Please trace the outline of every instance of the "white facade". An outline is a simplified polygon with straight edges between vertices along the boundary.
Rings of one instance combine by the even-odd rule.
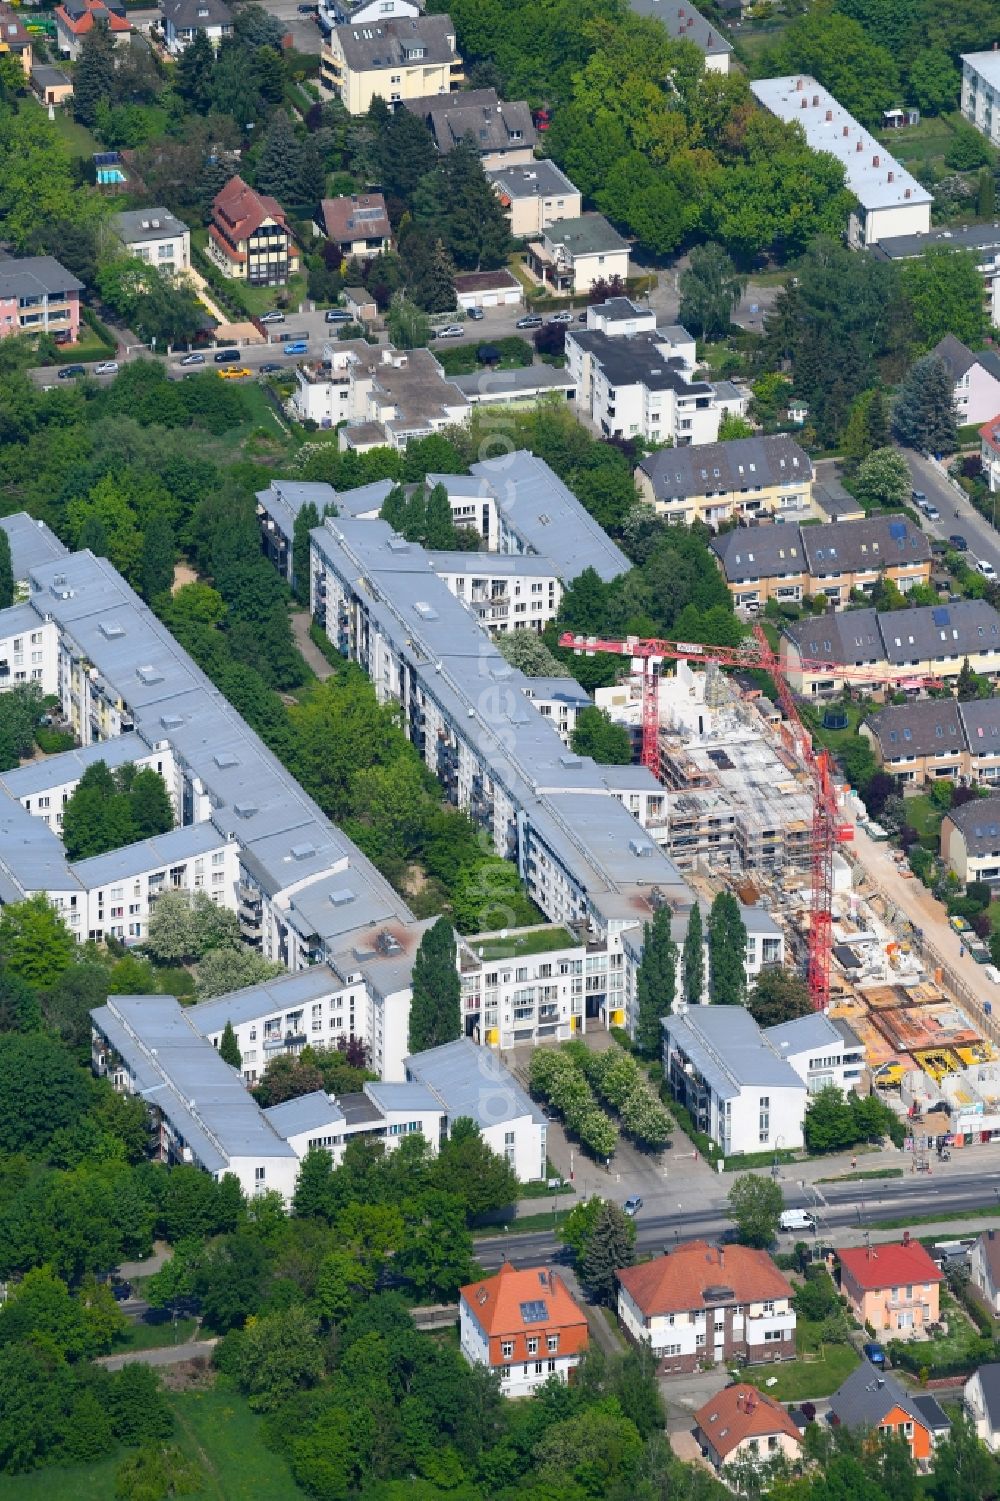
[[[508,1399],[530,1397],[553,1376],[568,1384],[570,1374],[579,1364],[579,1355],[548,1355],[545,1334],[537,1336],[539,1341],[538,1352],[541,1358],[522,1362],[515,1362],[498,1368],[501,1395]],[[489,1339],[463,1296],[460,1302],[460,1350],[470,1365],[490,1366]]]
[[[58,632],[53,622],[41,620],[29,606],[15,607],[0,613],[0,691],[35,682],[44,695],[51,695],[58,690]]]
[[[130,220],[140,220],[123,239],[125,250],[145,263],[173,274],[190,269],[190,229],[164,210],[151,210],[146,213],[128,216]]]
[[[762,1363],[771,1356],[766,1345],[795,1339],[796,1315],[788,1297],[743,1303],[728,1310],[726,1305],[646,1316],[627,1289],[619,1284],[617,1312],[625,1332],[637,1345],[649,1344],[657,1360],[702,1361],[716,1356],[716,1340],[724,1330],[726,1344],[745,1345],[750,1363]],[[720,1268],[720,1281],[725,1282],[724,1272]]]
[[[962,54],[962,80],[961,111],[964,118],[978,130],[995,147],[1000,146],[1000,63],[1000,54],[995,50]]]
[[[548,621],[556,617],[562,597],[562,585],[551,563],[540,558],[491,555],[472,552],[442,553],[430,552],[430,564],[455,595],[467,605],[483,627],[493,636],[519,628],[528,628],[540,633]]]
[[[1000,1452],[1000,1365],[989,1364],[981,1367],[966,1381],[963,1392],[963,1404],[966,1416],[973,1426],[977,1436],[992,1453]]]
[[[347,340],[340,344],[326,344],[320,363],[305,363],[296,368],[297,385],[289,403],[297,420],[313,420],[322,428],[343,427],[340,445],[361,452],[380,445],[404,448],[409,439],[423,437],[452,424],[465,422],[470,404],[458,388],[446,380],[441,366],[428,350],[398,351],[390,346],[374,347],[360,340]]]
[[[865,1050],[863,1044],[845,1025],[843,1031],[826,1015],[819,1013],[765,1029],[765,1036],[781,1057],[785,1059],[804,1082],[809,1094],[814,1094],[832,1085],[846,1094],[860,1083],[865,1064]]]

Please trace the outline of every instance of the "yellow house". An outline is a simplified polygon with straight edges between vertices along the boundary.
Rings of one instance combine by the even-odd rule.
[[[688,524],[700,520],[716,529],[720,523],[738,519],[751,520],[767,517],[798,520],[817,514],[813,509],[813,472],[811,460],[802,448],[787,434],[660,449],[641,460],[634,475],[642,499],[667,519]]]
[[[348,112],[354,116],[366,113],[375,97],[380,97],[391,107],[405,100],[450,93],[464,82],[462,58],[457,54],[455,28],[448,14],[410,17],[399,16],[368,24],[345,24],[335,27],[322,47],[320,63],[321,82],[338,95]]]
[[[855,1318],[875,1331],[876,1336],[889,1332],[894,1338],[907,1339],[926,1326],[939,1321],[939,1288],[944,1276],[922,1245],[904,1232],[902,1243],[837,1250],[836,1254],[840,1265],[841,1289]]]

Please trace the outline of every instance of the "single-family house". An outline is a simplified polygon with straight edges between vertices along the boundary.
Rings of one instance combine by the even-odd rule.
[[[353,22],[334,27],[322,44],[320,60],[320,82],[340,99],[350,115],[365,114],[374,98],[381,97],[391,108],[410,99],[449,93],[464,82],[462,57],[457,53],[455,27],[449,15],[437,15],[391,16],[363,26]]]
[[[943,362],[953,382],[956,413],[960,425],[980,425],[987,422],[1000,411],[1000,357],[993,350],[973,352],[952,334],[946,334],[931,352]]]
[[[970,1283],[976,1289],[995,1316],[1000,1314],[1000,1235],[991,1229],[981,1233],[973,1245],[970,1255]]]
[[[907,1339],[939,1319],[939,1291],[943,1274],[922,1245],[905,1232],[900,1243],[837,1250],[842,1291],[855,1318],[875,1330],[876,1337],[886,1333],[897,1339]]]
[[[582,210],[582,194],[551,159],[529,160],[518,165],[504,164],[493,170],[487,170],[487,175],[508,217],[512,235],[521,239],[537,238],[557,220],[580,217]]]
[[[980,1366],[966,1382],[963,1392],[963,1403],[966,1416],[974,1427],[977,1437],[994,1453],[1000,1451],[1000,1363],[990,1363]]]
[[[948,867],[963,883],[984,882],[994,887],[1000,886],[1000,796],[993,795],[982,800],[975,800],[950,810],[941,823],[941,854]]]
[[[20,63],[25,77],[30,79],[33,69],[32,38],[23,21],[13,7],[6,3],[0,3],[0,51],[16,57]]]
[[[935,1397],[928,1395],[912,1396],[890,1371],[877,1369],[865,1360],[847,1378],[829,1400],[830,1419],[833,1423],[875,1439],[880,1435],[894,1435],[904,1440],[914,1461],[921,1470],[928,1470],[935,1445],[949,1432],[950,1423]]]
[[[990,492],[995,494],[1000,488],[1000,416],[994,416],[980,428],[980,458],[982,475],[987,480]]]
[[[84,285],[51,256],[36,256],[17,259],[0,257],[0,338],[35,333],[48,333],[59,343],[76,343],[80,324],[80,295]]]
[[[415,98],[403,98],[404,106],[426,122],[440,153],[446,154],[462,141],[471,139],[481,157],[483,168],[487,171],[531,163],[537,136],[530,109],[526,101],[502,101],[493,87],[451,93],[437,93]]]
[[[772,518],[794,521],[812,516],[813,466],[807,454],[792,438],[783,434],[700,444],[695,448],[662,448],[642,459],[634,473],[641,498],[667,520],[687,523],[702,521],[716,529],[723,522]],[[748,549],[764,536],[764,527],[748,532],[738,530],[730,534]],[[777,561],[801,565],[805,559],[797,546],[796,556]],[[805,585],[800,566],[793,575],[800,588]],[[783,586],[775,573],[775,593]],[[739,572],[734,571],[731,586],[739,582]],[[736,544],[726,544],[726,557]]]
[[[764,1463],[780,1457],[792,1462],[801,1455],[802,1442],[800,1430],[785,1408],[766,1392],[744,1383],[738,1383],[723,1389],[694,1413],[695,1438],[717,1471],[743,1462]]]
[[[163,206],[144,209],[123,211],[112,216],[111,227],[126,251],[144,262],[172,274],[188,270],[190,266],[190,229]]]
[[[59,50],[73,61],[78,59],[84,39],[96,23],[106,26],[116,47],[129,44],[132,29],[121,0],[65,0],[55,8],[56,39]]]
[[[506,1397],[529,1396],[553,1376],[568,1383],[590,1343],[586,1317],[571,1295],[560,1273],[544,1267],[516,1269],[506,1261],[495,1275],[460,1288],[460,1348],[468,1364],[486,1367],[499,1377],[501,1394]]]
[[[271,196],[256,193],[238,174],[217,194],[213,202],[207,249],[213,260],[230,277],[246,281],[251,285],[282,286],[299,268],[299,251],[280,204]]]
[[[544,285],[559,293],[581,294],[588,292],[595,283],[617,277],[626,280],[630,273],[629,245],[600,213],[587,213],[576,217],[559,218],[543,228],[540,241],[528,244],[526,260],[527,269]]]
[[[392,232],[384,197],[381,193],[366,193],[321,200],[316,230],[337,246],[343,259],[370,259],[390,249]]]
[[[233,14],[225,0],[160,0],[161,24],[165,43],[172,56],[180,55],[199,33],[206,35],[215,50],[233,33]]]
[[[791,1357],[795,1352],[796,1315],[792,1304],[793,1288],[766,1252],[736,1245],[712,1246],[703,1241],[691,1241],[653,1260],[618,1270],[618,1316],[625,1334],[636,1344],[650,1346],[660,1373],[695,1372],[705,1361],[764,1363]]]

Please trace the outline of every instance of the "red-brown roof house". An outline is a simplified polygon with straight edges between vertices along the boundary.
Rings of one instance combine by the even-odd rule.
[[[740,1356],[755,1364],[794,1356],[796,1319],[791,1286],[766,1252],[739,1246],[717,1247],[695,1240],[649,1262],[619,1271],[618,1315],[624,1331],[636,1343],[650,1345],[662,1371],[694,1371],[705,1362],[729,1362]]]
[[[97,23],[107,26],[115,45],[128,45],[132,29],[120,0],[64,0],[54,11],[58,48],[73,61],[78,58],[84,39]]]
[[[391,244],[391,227],[383,195],[379,193],[361,194],[321,200],[317,230],[338,246],[344,258],[369,259],[389,249]]]
[[[558,1273],[543,1267],[520,1270],[505,1262],[495,1276],[463,1287],[460,1294],[461,1351],[470,1364],[487,1366],[499,1373],[502,1394],[511,1398],[530,1395],[553,1376],[568,1382],[590,1342],[586,1318]]]
[[[746,1384],[737,1384],[726,1388],[708,1401],[695,1414],[695,1436],[716,1469],[744,1461],[765,1462],[781,1455],[790,1460],[797,1459],[801,1452],[801,1436],[798,1428],[784,1407],[768,1394]]]
[[[873,1327],[876,1335],[887,1332],[898,1339],[912,1338],[917,1331],[939,1319],[939,1287],[944,1275],[921,1244],[904,1232],[902,1243],[836,1250],[841,1276],[841,1288],[856,1319]]]
[[[217,195],[213,203],[208,245],[209,254],[226,274],[254,285],[282,286],[299,268],[299,253],[281,205],[273,197],[257,193],[238,175],[233,177]]]

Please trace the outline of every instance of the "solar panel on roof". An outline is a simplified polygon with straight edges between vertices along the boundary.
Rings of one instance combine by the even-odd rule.
[[[520,1311],[523,1323],[539,1323],[546,1322],[549,1316],[546,1300],[531,1300],[520,1304]]]
[[[889,522],[889,534],[892,539],[901,542],[905,540],[906,534],[906,528],[905,523],[899,522]]]
[[[932,618],[935,625],[940,626],[946,626],[949,622],[950,617],[947,608],[943,607],[936,607],[932,609]]]

